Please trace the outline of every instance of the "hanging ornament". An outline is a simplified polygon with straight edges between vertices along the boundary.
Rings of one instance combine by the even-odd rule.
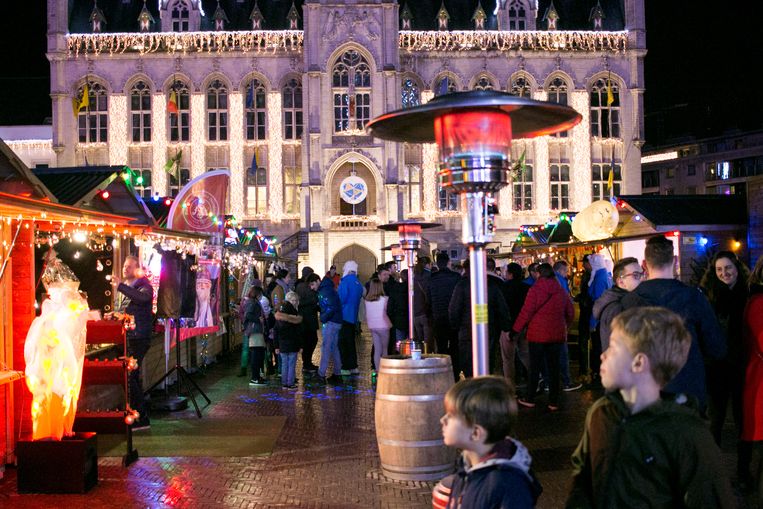
[[[100,259],[96,261],[96,270],[99,271],[99,272],[104,270],[104,268],[103,264],[100,260]]]

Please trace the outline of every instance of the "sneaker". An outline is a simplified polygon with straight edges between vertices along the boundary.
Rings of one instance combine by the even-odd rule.
[[[546,406],[550,412],[555,412],[559,410],[559,406],[557,405],[552,405],[550,404]]]
[[[567,385],[562,389],[566,392],[569,392],[577,390],[581,388],[582,388],[582,383],[572,383]]]
[[[256,380],[250,380],[249,385],[258,386],[263,386],[268,385],[268,382],[266,380],[262,379],[258,379]]]
[[[290,384],[292,385],[288,385],[287,388],[291,390],[297,389],[298,386],[295,384]]]
[[[533,402],[529,401],[519,398],[517,401],[519,405],[528,408],[535,408],[536,404]]]
[[[340,373],[342,377],[343,376],[349,376],[351,375],[351,371],[349,370],[342,369]]]

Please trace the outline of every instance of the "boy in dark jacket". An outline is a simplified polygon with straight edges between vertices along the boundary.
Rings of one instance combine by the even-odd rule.
[[[613,320],[609,347],[602,355],[601,376],[604,387],[611,392],[594,403],[587,415],[583,437],[573,456],[573,484],[566,508],[613,507],[715,508],[732,507],[733,501],[729,481],[723,473],[720,451],[714,442],[707,427],[694,410],[679,404],[687,398],[661,398],[660,391],[685,363],[692,343],[692,338],[679,316],[666,308],[652,307],[627,309]]]
[[[327,275],[321,282],[318,289],[318,300],[320,308],[320,319],[322,326],[321,358],[319,365],[318,374],[324,381],[334,383],[341,383],[340,373],[342,368],[340,352],[338,347],[339,333],[343,322],[342,305],[332,277]],[[333,359],[333,376],[327,377],[328,362]]]
[[[303,320],[298,311],[299,301],[298,295],[290,290],[286,295],[279,311],[275,313],[278,345],[276,353],[280,354],[282,374],[282,387],[289,389],[296,389],[296,368],[297,356],[301,349],[301,324]]]
[[[510,382],[500,377],[492,376],[483,376],[461,381],[449,389],[445,397],[445,414],[441,419],[442,431],[445,444],[463,450],[458,470],[453,479],[451,495],[447,505],[447,509],[472,509],[533,508],[542,490],[539,483],[530,469],[531,458],[526,448],[518,441],[510,437],[517,412],[517,405]]]

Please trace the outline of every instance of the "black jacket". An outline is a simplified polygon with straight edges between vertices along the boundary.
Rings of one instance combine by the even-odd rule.
[[[432,274],[429,279],[427,291],[427,296],[433,321],[448,320],[448,308],[455,288],[461,278],[459,274],[445,267],[440,269]]]
[[[605,291],[594,303],[592,313],[593,318],[598,320],[598,325],[601,341],[601,352],[605,351],[609,345],[609,340],[611,333],[611,323],[615,316],[623,311],[622,302],[623,297],[628,294],[628,291],[617,286],[613,286]]]
[[[459,343],[471,343],[472,339],[471,332],[471,305],[470,282],[469,277],[463,277],[455,287],[449,306],[449,318],[451,326],[459,331]],[[488,275],[487,279],[488,321],[488,329],[491,342],[497,340],[501,331],[510,331],[512,326],[510,313],[501,289],[502,280],[495,276]]]
[[[661,400],[633,415],[617,390],[597,400],[588,412],[582,438],[572,457],[573,469],[573,485],[566,505],[567,509],[590,508],[725,508],[735,505],[729,482],[724,473],[720,452],[707,427],[694,410],[678,404],[669,398]]]
[[[135,329],[127,333],[128,338],[150,338],[152,333],[153,321],[152,305],[153,299],[153,288],[147,278],[143,277],[136,279],[131,286],[123,282],[118,285],[117,290],[130,300],[123,312],[134,316],[135,324]]]
[[[518,317],[529,291],[530,287],[521,280],[510,279],[503,282],[502,288],[502,292],[507,303],[512,320],[514,320]]]
[[[633,291],[624,296],[621,302],[624,309],[646,305],[666,307],[681,316],[692,337],[692,342],[686,364],[664,389],[667,392],[676,394],[683,393],[696,397],[703,408],[706,400],[705,369],[703,355],[716,360],[722,359],[726,354],[726,340],[713,310],[706,298],[697,288],[692,288],[675,279],[651,279],[643,282]]]
[[[247,299],[245,305],[245,313],[243,322],[245,338],[254,333],[264,333],[264,317],[261,304],[255,299]]]
[[[388,295],[387,314],[391,321],[394,328],[403,331],[408,334],[409,325],[408,320],[408,287],[407,282],[393,282],[391,279],[388,283]]]
[[[318,298],[318,293],[310,289],[309,285],[305,282],[299,282],[295,290],[299,297],[299,312],[303,317],[302,330],[317,330],[319,325],[318,320],[319,307]]]
[[[291,353],[298,352],[302,348],[301,343],[301,325],[280,320],[276,320],[276,334],[278,347],[282,353]],[[293,315],[300,315],[290,302],[284,301],[281,306],[280,311],[282,313]]]

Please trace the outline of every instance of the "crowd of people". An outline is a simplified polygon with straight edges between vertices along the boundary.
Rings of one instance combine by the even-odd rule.
[[[736,428],[738,488],[745,490],[755,485],[750,467],[755,442],[763,441],[763,257],[751,273],[733,252],[721,251],[714,256],[698,288],[676,280],[673,242],[661,235],[647,241],[643,261],[628,256],[610,265],[601,254],[585,255],[580,285],[571,292],[569,262],[532,263],[525,269],[513,262],[500,268],[488,257],[489,377],[473,377],[469,261],[455,269],[446,252],[418,259],[414,269],[413,331],[409,331],[407,270],[399,271],[394,261],[380,265],[368,281],[360,282],[357,262],[346,261],[339,274],[334,266],[322,278],[307,266],[294,284],[285,268],[255,284],[240,307],[246,347],[242,349],[242,375],[248,364],[252,385],[265,384],[265,377],[280,370],[282,386],[288,390],[296,387],[296,359],[302,353],[303,376],[316,376],[329,384],[340,384],[349,376],[359,376],[357,333],[365,327],[371,334],[372,377],[379,368],[381,357],[396,352],[400,341],[412,335],[424,344],[427,352],[450,355],[456,384],[447,395],[442,423],[445,443],[464,451],[449,507],[505,507],[491,502],[505,498],[520,507],[531,507],[542,490],[530,468],[530,452],[510,435],[518,407],[533,408],[545,400],[545,410],[554,413],[563,405],[563,392],[579,389],[584,382],[606,394],[589,409],[584,434],[573,457],[574,479],[568,507],[603,507],[656,506],[723,507],[730,503],[728,481],[721,472],[719,445],[729,403]],[[578,303],[579,376],[571,376],[568,337],[574,320],[574,302]],[[312,363],[320,328],[322,338],[318,366]],[[635,482],[644,489],[623,488]]]

